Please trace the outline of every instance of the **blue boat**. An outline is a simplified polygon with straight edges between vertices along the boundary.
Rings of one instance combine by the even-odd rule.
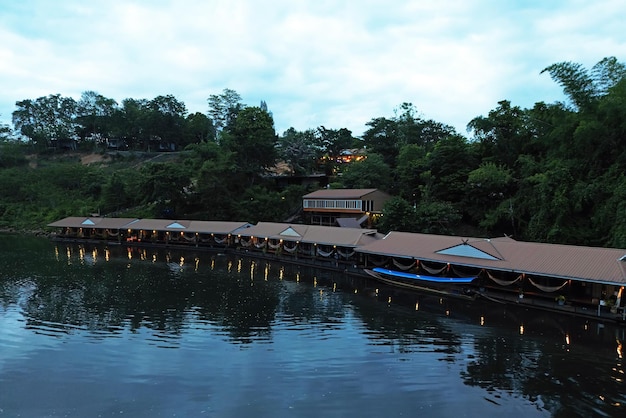
[[[458,284],[468,284],[472,282],[476,277],[444,277],[434,276],[420,275],[381,268],[376,267],[371,271],[387,276],[403,279],[407,279],[426,282],[433,283]]]

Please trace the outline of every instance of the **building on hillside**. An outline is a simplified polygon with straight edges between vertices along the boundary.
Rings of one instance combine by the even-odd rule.
[[[377,189],[322,189],[303,196],[303,210],[305,219],[307,223],[315,225],[358,227],[371,227],[375,221],[382,213],[382,209],[386,201],[390,199],[390,195]]]

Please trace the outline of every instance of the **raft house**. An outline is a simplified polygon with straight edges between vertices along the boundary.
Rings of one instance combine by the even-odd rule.
[[[92,217],[68,217],[47,225],[56,230],[52,238],[66,241],[104,243],[115,245],[193,248],[238,253],[339,270],[352,275],[369,276],[366,272],[375,268],[396,272],[400,275],[419,274],[442,277],[475,277],[471,284],[475,296],[482,296],[501,303],[514,303],[542,309],[562,311],[585,316],[608,316],[619,321],[625,321],[626,249],[621,249],[525,242],[505,236],[491,239],[398,232],[393,231],[384,235],[373,229],[265,222],[258,223],[214,221]],[[448,288],[446,295],[454,297],[456,292]]]

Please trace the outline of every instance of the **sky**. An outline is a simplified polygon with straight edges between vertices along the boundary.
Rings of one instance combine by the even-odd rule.
[[[542,70],[551,64],[567,61],[581,63],[588,69],[605,57],[614,56],[621,62],[626,62],[626,4],[621,0],[333,0],[3,0],[0,4],[0,122],[9,124],[17,101],[56,94],[78,100],[82,92],[94,91],[119,103],[125,98],[152,99],[160,95],[172,95],[185,104],[189,112],[208,112],[207,98],[228,88],[240,93],[244,104],[257,107],[263,99],[273,114],[277,133],[282,134],[286,129],[349,128],[357,137],[367,130],[367,122],[379,117],[393,118],[395,110],[405,101],[413,104],[421,118],[451,125],[462,135],[469,135],[465,127],[475,117],[487,115],[502,99],[526,109],[538,102],[552,103],[566,100],[560,87]]]

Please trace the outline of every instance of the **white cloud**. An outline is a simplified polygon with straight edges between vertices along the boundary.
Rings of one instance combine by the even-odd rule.
[[[0,84],[4,87],[0,100],[0,119],[9,120],[16,101],[56,93],[78,98],[82,91],[93,90],[119,101],[128,97],[149,99],[161,94],[172,94],[186,103],[189,111],[207,112],[207,97],[229,87],[239,92],[247,104],[254,105],[265,99],[273,112],[279,133],[291,126],[302,130],[322,125],[332,128],[346,127],[360,135],[371,118],[393,115],[393,109],[403,102],[412,102],[426,118],[453,125],[461,132],[472,118],[486,114],[503,98],[526,108],[539,101],[551,102],[563,99],[559,88],[541,70],[552,63],[569,60],[591,66],[606,56],[616,56],[623,62],[626,55],[626,35],[621,27],[626,19],[625,9],[617,0],[587,1],[524,2],[521,6],[505,2],[479,0],[423,2],[409,1],[319,1],[187,0],[119,0],[86,2],[71,0],[53,2],[26,0],[17,4],[0,6]]]

